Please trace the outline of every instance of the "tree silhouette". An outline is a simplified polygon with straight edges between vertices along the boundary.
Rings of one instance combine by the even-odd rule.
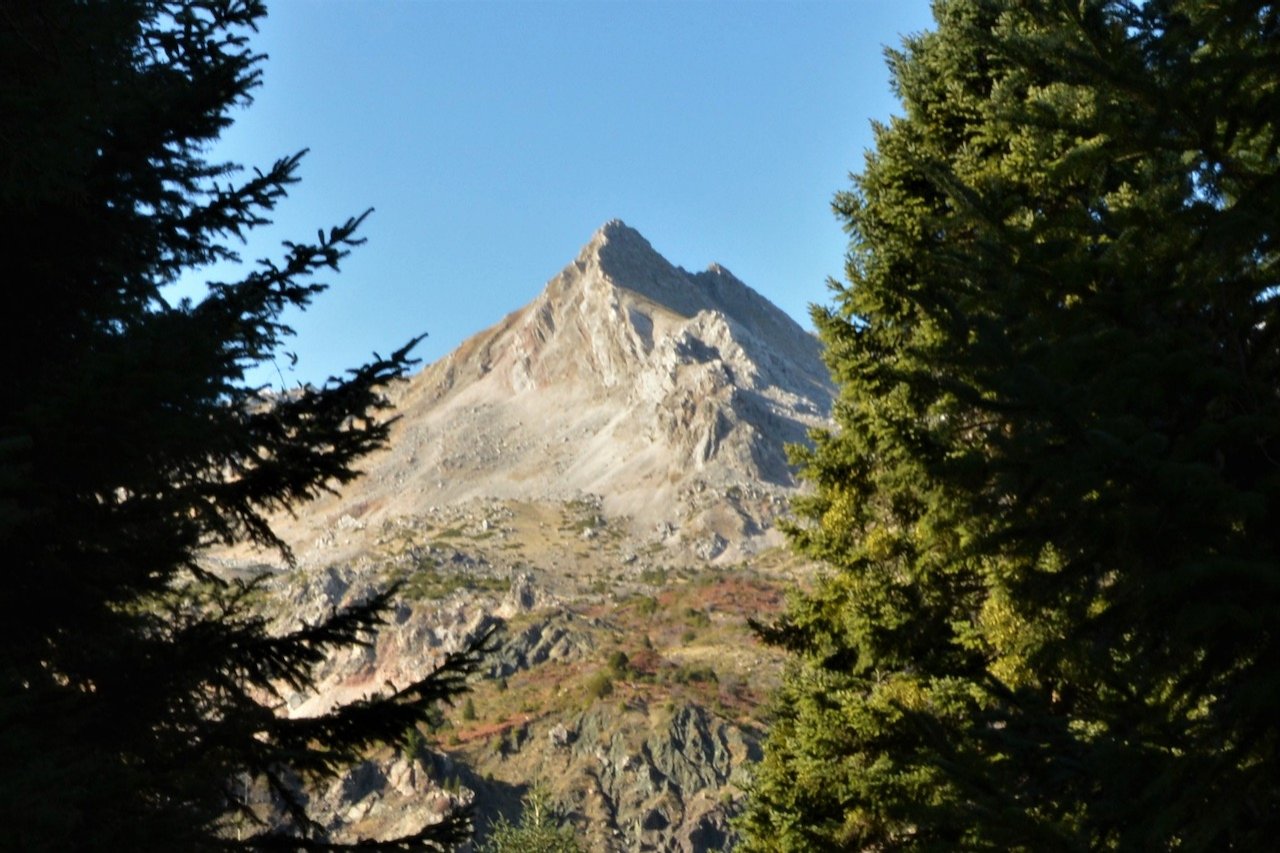
[[[334,270],[358,239],[361,215],[318,234],[314,242],[285,243],[283,257],[258,261],[239,281],[210,283],[203,299],[170,303],[164,289],[186,271],[237,258],[232,243],[263,223],[296,178],[301,153],[246,175],[235,164],[210,162],[204,154],[259,83],[262,62],[247,38],[265,11],[259,0],[14,0],[0,8],[0,221],[8,304],[0,313],[6,370],[0,389],[0,551],[5,571],[0,603],[0,814],[8,843],[25,850],[189,850],[235,846],[231,821],[249,816],[245,782],[271,787],[286,809],[278,824],[253,827],[242,847],[335,850],[309,815],[294,780],[330,775],[378,742],[401,743],[434,704],[456,694],[477,663],[483,636],[420,681],[310,719],[289,719],[277,711],[281,695],[312,684],[312,669],[332,648],[369,641],[394,589],[286,633],[273,633],[251,604],[253,585],[220,580],[200,562],[208,546],[247,542],[288,553],[267,518],[352,480],[358,458],[385,443],[390,422],[381,388],[405,374],[413,342],[323,385],[274,394],[246,383],[246,370],[280,355],[287,309],[303,308],[325,288],[315,275]],[[467,836],[469,820],[462,812],[409,838],[372,846],[441,849]]]

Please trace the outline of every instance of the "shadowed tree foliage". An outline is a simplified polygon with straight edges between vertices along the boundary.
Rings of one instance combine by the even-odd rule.
[[[261,60],[246,39],[264,10],[259,0],[11,0],[0,7],[0,235],[8,300],[0,318],[5,374],[0,386],[0,551],[4,573],[0,604],[0,819],[7,847],[25,850],[198,850],[239,845],[283,849],[331,849],[291,781],[329,776],[379,742],[401,743],[434,704],[456,694],[477,662],[480,641],[420,681],[310,719],[288,719],[277,713],[283,694],[312,685],[312,669],[332,648],[370,641],[392,590],[286,634],[273,633],[248,604],[251,587],[219,580],[201,568],[200,554],[210,546],[249,542],[287,552],[266,518],[353,479],[358,458],[387,441],[389,421],[380,388],[407,371],[411,345],[316,387],[274,396],[246,383],[246,370],[274,358],[289,331],[281,312],[306,306],[357,239],[360,216],[320,234],[311,243],[286,243],[282,258],[257,262],[240,281],[211,283],[204,298],[170,304],[163,290],[186,271],[236,258],[233,244],[265,219],[295,178],[299,154],[244,176],[236,165],[205,160],[205,153],[258,83]],[[274,788],[288,812],[278,826],[236,823],[251,816],[242,800],[250,781]],[[386,848],[444,849],[468,834],[468,817],[462,813]]]
[[[566,823],[563,816],[553,802],[548,791],[536,786],[523,798],[520,822],[514,825],[503,816],[498,819],[490,829],[490,836],[481,848],[482,853],[585,853],[571,826]]]
[[[840,393],[833,429],[797,457],[814,494],[799,501],[795,545],[827,566],[823,579],[762,634],[794,654],[746,817],[747,850],[951,849],[1268,849],[1280,832],[1280,249],[1280,11],[1274,3],[1086,0],[943,0],[935,4],[936,31],[908,38],[888,59],[905,114],[880,127],[864,170],[834,204],[852,236],[846,283],[835,287],[835,306],[814,313]]]

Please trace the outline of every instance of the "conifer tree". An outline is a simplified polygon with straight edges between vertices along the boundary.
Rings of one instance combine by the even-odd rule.
[[[584,853],[584,849],[574,833],[572,826],[567,823],[545,788],[534,786],[522,800],[520,822],[514,825],[501,815],[490,829],[490,835],[481,849],[482,853]]]
[[[835,287],[835,305],[814,314],[840,394],[832,429],[797,459],[814,493],[799,502],[795,545],[827,567],[820,581],[763,634],[793,654],[744,823],[747,850],[937,849],[1268,849],[1280,831],[1280,35],[1280,8],[1246,0],[942,0],[935,4],[936,30],[907,38],[888,58],[904,114],[879,127],[863,171],[834,204],[852,236],[844,283]]]
[[[249,603],[253,587],[220,580],[201,565],[207,547],[247,542],[288,552],[267,523],[270,515],[352,480],[358,459],[387,440],[389,421],[381,389],[410,367],[409,345],[322,385],[275,396],[246,382],[246,370],[281,355],[285,310],[305,307],[324,287],[316,276],[334,270],[357,238],[358,216],[251,267],[240,281],[211,283],[203,299],[170,303],[164,289],[186,271],[236,258],[235,241],[262,223],[295,180],[300,154],[246,175],[233,164],[208,161],[206,152],[258,84],[262,63],[247,39],[264,10],[260,0],[11,0],[0,7],[0,224],[6,304],[0,315],[4,371],[0,397],[0,813],[7,850],[335,849],[309,815],[294,781],[328,776],[377,743],[403,743],[432,705],[457,693],[478,659],[478,645],[450,658],[431,676],[315,718],[291,720],[279,712],[280,696],[312,685],[312,669],[331,648],[369,641],[393,590],[285,634],[273,633]],[[467,836],[468,818],[460,813],[420,833],[376,847],[443,849]],[[268,785],[287,810],[278,825],[232,824],[253,815],[245,798],[251,785]]]

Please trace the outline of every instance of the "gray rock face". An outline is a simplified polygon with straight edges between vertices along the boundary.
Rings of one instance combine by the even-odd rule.
[[[674,540],[691,549],[716,534],[728,544],[711,558],[727,563],[781,541],[773,526],[777,503],[765,500],[739,506],[737,513],[705,513],[686,499],[695,481],[717,488],[748,484],[779,497],[796,487],[783,447],[806,440],[808,429],[826,424],[833,394],[815,337],[721,266],[692,274],[667,262],[634,230],[615,220],[603,226],[533,302],[470,339],[395,393],[400,416],[389,449],[366,461],[367,475],[341,499],[321,503],[319,516],[338,517],[352,504],[371,508],[356,525],[329,525],[294,537],[336,555],[358,544],[364,525],[470,499],[567,500],[584,493],[603,496],[603,513],[645,531],[669,524]]]
[[[760,758],[759,742],[753,734],[723,721],[697,705],[675,707],[666,723],[652,727],[639,736],[607,710],[599,707],[581,714],[569,724],[559,723],[549,730],[557,775],[578,778],[579,798],[568,800],[578,813],[592,817],[592,840],[598,849],[616,851],[679,851],[691,853],[721,849],[736,836],[729,823],[734,807],[716,795],[748,762]]]
[[[575,630],[574,622],[581,620],[570,612],[556,612],[546,619],[529,626],[508,639],[493,659],[488,672],[489,677],[498,678],[551,661],[565,662],[583,658],[593,650],[589,638],[579,629]]]

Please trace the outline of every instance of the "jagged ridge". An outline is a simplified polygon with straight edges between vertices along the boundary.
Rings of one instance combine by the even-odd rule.
[[[402,416],[388,451],[369,460],[368,476],[347,493],[346,504],[358,502],[389,516],[413,514],[429,506],[482,497],[524,500],[567,500],[583,494],[601,495],[607,515],[627,517],[667,545],[680,542],[728,560],[778,540],[771,523],[794,481],[785,459],[784,444],[805,440],[807,429],[825,423],[832,393],[814,337],[720,265],[692,274],[667,262],[637,231],[616,220],[605,224],[533,302],[471,339],[413,379],[397,400]],[[710,501],[706,489],[721,492],[734,488],[739,500]]]

